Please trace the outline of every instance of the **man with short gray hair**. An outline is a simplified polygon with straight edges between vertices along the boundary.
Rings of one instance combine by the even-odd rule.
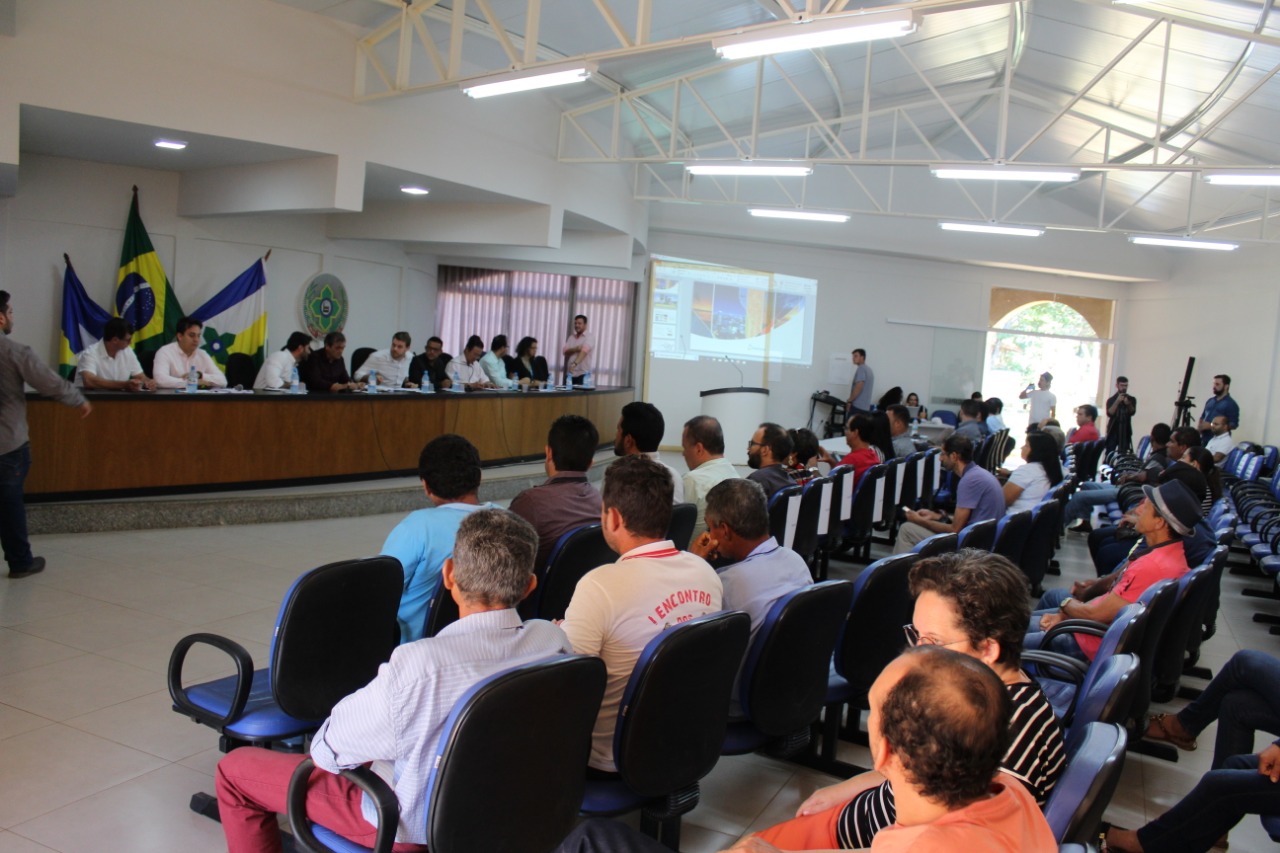
[[[682,434],[682,455],[690,471],[683,476],[683,487],[686,501],[697,505],[697,516],[694,529],[694,536],[707,530],[704,516],[706,495],[713,486],[723,480],[739,476],[736,469],[724,456],[725,447],[723,431],[717,418],[705,415],[698,415],[686,422]]]
[[[373,762],[373,770],[393,786],[401,811],[396,847],[426,844],[426,785],[442,728],[458,699],[483,678],[520,664],[571,652],[568,640],[561,628],[540,619],[522,623],[515,607],[536,585],[532,563],[538,539],[530,524],[502,509],[482,509],[468,515],[459,527],[453,556],[445,561],[442,581],[459,607],[460,618],[432,637],[399,646],[369,684],[340,701],[312,739],[311,754],[317,767],[310,776],[306,809],[309,817],[360,845],[372,845],[377,830],[373,802],[348,780],[333,773]],[[305,756],[245,746],[228,753],[218,764],[216,779],[220,814],[230,853],[275,853],[282,848],[276,813],[285,811],[290,778]]]

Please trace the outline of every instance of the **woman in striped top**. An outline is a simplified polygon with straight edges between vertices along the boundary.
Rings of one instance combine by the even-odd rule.
[[[910,572],[911,592],[916,598],[912,624],[905,627],[908,643],[941,645],[985,661],[1001,678],[1011,697],[1010,746],[1002,763],[1002,772],[1019,779],[1042,807],[1064,767],[1066,755],[1061,729],[1049,703],[1034,681],[1020,667],[1021,644],[1030,615],[1025,577],[1009,560],[988,552],[970,549],[920,561]],[[878,830],[895,823],[896,811],[892,787],[880,774],[871,771],[817,791],[802,804],[795,818],[759,833],[761,838],[785,850],[868,848]]]

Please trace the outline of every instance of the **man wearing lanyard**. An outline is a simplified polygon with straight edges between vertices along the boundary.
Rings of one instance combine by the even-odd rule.
[[[579,581],[561,624],[576,653],[601,656],[607,667],[607,685],[593,733],[589,769],[608,773],[616,772],[612,747],[617,715],[626,684],[645,645],[667,627],[722,609],[722,583],[704,559],[677,549],[666,537],[672,514],[672,479],[664,467],[640,455],[619,458],[610,468],[603,487],[601,522],[605,542],[622,557],[616,562],[595,568]]]
[[[566,359],[566,374],[573,385],[582,385],[586,374],[592,370],[592,353],[595,345],[591,334],[587,331],[588,319],[585,315],[580,314],[575,316],[573,323],[574,333],[568,337],[563,348],[563,354]]]
[[[723,609],[745,611],[751,618],[751,643],[773,604],[783,596],[813,583],[811,573],[803,558],[792,549],[782,547],[769,531],[767,500],[763,487],[756,481],[736,478],[719,482],[707,493],[706,516],[708,529],[691,544],[690,551],[703,559],[725,559],[733,562],[717,570],[723,586]],[[736,680],[730,706],[731,717],[742,715]]]

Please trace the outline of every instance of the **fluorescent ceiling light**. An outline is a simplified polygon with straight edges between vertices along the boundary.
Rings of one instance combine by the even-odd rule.
[[[804,161],[785,161],[743,160],[731,162],[688,163],[685,167],[687,172],[693,175],[803,177],[810,175],[813,170],[812,164]]]
[[[410,185],[404,185],[400,187],[401,192],[411,195],[418,196],[424,196],[429,193],[429,189],[420,186]]]
[[[1132,243],[1141,245],[1225,251],[1233,251],[1238,248],[1238,244],[1229,242],[1198,240],[1189,238],[1167,237],[1148,235],[1130,235],[1128,239]]]
[[[794,209],[749,208],[750,215],[758,217],[843,223],[851,219],[849,214],[819,212]]]
[[[164,139],[157,139],[154,143],[155,147],[174,150],[182,150],[186,148],[188,143],[184,141]]]
[[[812,49],[906,35],[916,31],[918,23],[916,14],[910,10],[853,15],[780,24],[712,40],[712,46],[723,59],[739,59],[805,49]]]
[[[1280,186],[1280,171],[1252,172],[1230,171],[1208,171],[1201,173],[1204,180],[1211,184],[1233,186]]]
[[[597,70],[597,64],[577,62],[489,76],[461,85],[462,91],[471,98],[480,98],[569,84],[586,80]]]
[[[943,222],[937,224],[943,230],[1026,237],[1037,237],[1043,235],[1045,229],[1037,227],[1008,226],[992,224],[965,222]]]
[[[996,165],[979,165],[981,166],[932,166],[931,170],[935,177],[960,180],[1058,182],[1071,182],[1080,179],[1080,169],[1045,167],[1023,167]]]

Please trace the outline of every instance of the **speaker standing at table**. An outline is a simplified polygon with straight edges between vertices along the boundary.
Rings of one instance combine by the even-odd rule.
[[[585,376],[592,371],[593,362],[594,338],[588,330],[588,318],[580,313],[573,320],[573,334],[567,338],[562,351],[566,359],[566,384],[583,385]]]

